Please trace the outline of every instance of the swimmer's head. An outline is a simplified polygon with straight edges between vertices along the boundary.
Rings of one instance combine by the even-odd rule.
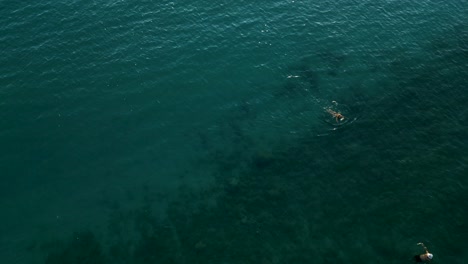
[[[338,120],[342,121],[346,118],[342,117]]]
[[[429,260],[432,260],[433,256],[433,254],[429,253],[427,253],[427,256]]]

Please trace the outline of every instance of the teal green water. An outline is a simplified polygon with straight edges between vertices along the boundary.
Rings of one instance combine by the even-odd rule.
[[[434,254],[434,263],[465,263],[468,258],[466,235],[468,231],[467,116],[468,50],[467,1],[349,1],[165,1],[71,1],[60,2],[4,1],[0,4],[0,261],[6,263],[413,263],[412,257],[422,251],[415,243],[424,242]],[[325,110],[331,108],[342,113],[346,119],[338,124]]]

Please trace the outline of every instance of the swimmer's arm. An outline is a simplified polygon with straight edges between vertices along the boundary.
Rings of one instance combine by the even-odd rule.
[[[427,248],[424,244],[420,242],[421,243],[417,243],[417,245],[421,245],[424,249],[426,252],[426,253],[430,253],[429,252]]]

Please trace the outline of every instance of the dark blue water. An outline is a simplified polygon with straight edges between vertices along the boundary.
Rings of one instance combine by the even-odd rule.
[[[466,263],[468,256],[465,235],[468,229],[467,130],[468,52],[467,1],[319,1],[195,2],[185,1],[95,1],[37,2],[3,1],[0,6],[0,257],[3,263],[411,263],[413,255],[423,252],[416,242],[425,242],[437,263]],[[341,113],[346,118],[338,123],[327,110]]]

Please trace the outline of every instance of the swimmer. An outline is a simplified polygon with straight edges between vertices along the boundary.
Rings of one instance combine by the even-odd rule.
[[[341,113],[334,111],[329,108],[325,110],[334,117],[337,123],[344,120],[345,118]]]
[[[417,245],[421,245],[424,249],[426,253],[414,256],[415,261],[418,262],[428,262],[432,260],[433,256],[433,254],[431,254],[423,243],[417,243]]]

